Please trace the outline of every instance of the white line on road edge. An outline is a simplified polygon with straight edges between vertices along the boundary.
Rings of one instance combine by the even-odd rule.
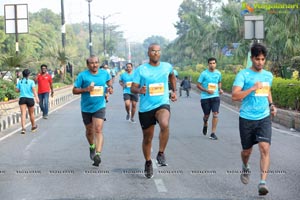
[[[21,128],[18,129],[0,138],[0,142],[13,135],[21,130]],[[78,99],[80,97],[77,97],[72,100],[54,109],[49,112],[50,113],[51,113],[70,103]],[[36,117],[36,121],[38,121],[43,117],[41,116],[37,118]],[[25,127],[29,126],[31,124],[30,122],[26,124]]]
[[[164,184],[162,179],[154,179],[155,184],[158,191],[159,192],[167,192],[167,190]]]
[[[300,139],[300,135],[292,133],[288,131],[283,130],[273,127],[272,128],[273,130],[286,134],[292,136],[299,137]],[[231,111],[239,115],[239,112],[223,104],[220,105]]]

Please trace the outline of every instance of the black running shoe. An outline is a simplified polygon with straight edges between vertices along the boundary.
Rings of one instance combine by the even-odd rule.
[[[208,126],[203,126],[203,135],[206,135],[207,134]]]
[[[94,158],[96,154],[95,148],[90,148],[92,147],[89,148],[90,152],[90,159],[93,160],[94,160]]]
[[[151,160],[147,162],[146,160],[145,167],[144,173],[145,177],[149,179],[153,177],[153,170],[152,161]]]
[[[156,159],[157,159],[157,163],[161,166],[167,166],[165,155],[164,153],[158,153]]]
[[[212,140],[218,140],[217,135],[216,137],[215,133],[212,133],[209,138]]]
[[[265,183],[260,183],[258,186],[258,191],[259,195],[267,195],[268,191],[269,192],[267,187]]]
[[[98,167],[101,162],[101,159],[99,155],[97,154],[96,154],[93,159],[94,162],[93,165]]]

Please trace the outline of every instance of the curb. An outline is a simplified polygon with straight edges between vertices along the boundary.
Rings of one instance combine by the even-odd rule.
[[[22,123],[21,122],[21,114],[20,109],[18,103],[18,99],[17,99],[6,102],[1,103],[0,128],[0,132],[5,130],[16,124]],[[55,95],[53,98],[49,97],[49,110],[68,101],[74,97],[72,93],[72,87],[74,86],[67,86],[60,88],[54,89]],[[40,115],[41,111],[39,105],[35,103],[34,115],[35,113],[35,118]],[[26,120],[29,120],[29,115],[27,111],[26,116]]]

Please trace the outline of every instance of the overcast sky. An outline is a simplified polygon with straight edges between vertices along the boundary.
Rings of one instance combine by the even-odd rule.
[[[105,20],[106,24],[116,25],[120,25],[119,31],[123,31],[126,38],[130,41],[134,41],[143,42],[143,40],[153,35],[159,35],[171,40],[176,39],[176,30],[173,25],[179,20],[178,15],[178,9],[183,0],[92,0],[91,4],[91,17],[92,23],[101,23],[103,22],[101,18],[96,16],[106,17],[112,15]],[[88,22],[88,4],[87,0],[64,0],[64,6],[66,23],[72,23],[85,21]],[[28,4],[28,8],[29,12],[36,12],[43,8],[47,8],[52,10],[56,13],[61,13],[61,0],[0,0],[0,15],[4,15],[4,4],[18,4],[23,3]]]

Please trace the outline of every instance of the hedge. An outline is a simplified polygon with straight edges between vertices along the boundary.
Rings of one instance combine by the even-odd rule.
[[[293,110],[298,111],[300,111],[300,82],[299,80],[289,79],[284,79],[276,77],[275,77],[273,81],[272,88],[272,93],[273,101],[276,106],[280,108]],[[234,74],[226,73],[222,73],[222,89],[226,92],[230,94],[232,90],[232,86],[236,75]],[[179,78],[181,79],[185,76],[191,77],[192,83],[196,84],[199,76],[201,74],[198,72],[186,71],[183,71],[179,72]]]

